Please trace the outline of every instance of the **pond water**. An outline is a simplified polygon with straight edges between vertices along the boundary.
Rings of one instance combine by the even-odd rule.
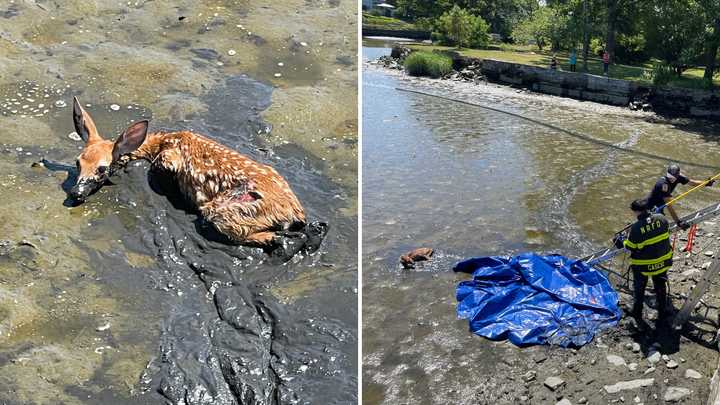
[[[528,93],[502,86],[412,78],[368,64],[363,73],[363,390],[365,403],[482,403],[475,393],[485,387],[499,398],[504,395],[500,387],[508,364],[524,364],[530,354],[511,345],[487,341],[468,332],[467,320],[456,320],[454,295],[457,283],[469,276],[451,272],[456,261],[474,256],[507,255],[530,251],[578,257],[608,245],[613,234],[634,218],[627,207],[632,200],[646,195],[669,161],[650,159],[605,147],[502,113],[396,89],[407,88],[465,100],[537,119],[624,147],[676,159],[720,167],[718,126],[704,123],[692,126],[680,120],[666,122],[624,109]],[[436,249],[435,259],[415,270],[402,270],[397,257],[413,248],[426,246]],[[717,189],[700,190],[677,205],[682,215],[718,199]],[[366,42],[362,54],[365,62],[390,53],[388,43]],[[703,179],[715,174],[712,170],[687,166],[682,169],[693,178]]]

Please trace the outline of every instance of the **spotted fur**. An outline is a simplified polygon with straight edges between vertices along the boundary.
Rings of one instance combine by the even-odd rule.
[[[222,233],[239,242],[269,242],[273,235],[272,231],[287,229],[294,224],[306,222],[302,206],[286,181],[274,168],[257,162],[208,138],[191,132],[150,133],[138,150],[130,155],[131,159],[146,159],[153,165],[173,175],[184,195],[197,206],[202,215]]]
[[[301,226],[305,223],[305,215],[302,206],[284,178],[272,167],[259,163],[207,137],[187,131],[147,133],[147,121],[141,121],[132,125],[114,141],[104,140],[99,134],[91,117],[75,98],[74,109],[74,118],[76,130],[86,144],[77,161],[80,173],[76,187],[94,187],[93,191],[102,186],[108,175],[107,166],[114,164],[123,164],[136,159],[147,159],[154,168],[158,168],[175,179],[181,191],[200,213],[222,233],[235,242],[264,246],[271,244],[276,236],[275,232]],[[84,189],[85,196],[91,191]]]

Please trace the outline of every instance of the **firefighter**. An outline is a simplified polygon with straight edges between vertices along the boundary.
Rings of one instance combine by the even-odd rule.
[[[668,315],[667,288],[667,273],[672,265],[672,251],[669,232],[669,222],[663,214],[649,212],[648,199],[640,199],[632,202],[630,208],[637,217],[637,222],[632,225],[626,238],[622,235],[617,235],[614,241],[617,248],[625,248],[630,251],[630,268],[633,273],[634,286],[633,290],[634,302],[631,315],[641,324],[644,298],[648,278],[652,278],[657,301],[658,323],[665,321]]]
[[[672,163],[668,166],[666,174],[657,181],[648,197],[648,210],[654,210],[660,208],[660,213],[664,213],[665,204],[672,199],[672,194],[678,184],[697,186],[704,183],[703,181],[693,180],[681,173],[679,165]],[[684,221],[680,221],[673,207],[668,205],[667,207],[673,219],[681,229],[687,229],[688,225]],[[714,180],[710,180],[704,186],[709,187],[714,184]]]

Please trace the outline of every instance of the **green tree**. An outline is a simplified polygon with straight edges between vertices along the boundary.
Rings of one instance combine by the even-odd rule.
[[[490,38],[488,33],[489,29],[489,25],[482,17],[478,16],[472,16],[471,30],[468,45],[474,48],[481,48],[487,46],[489,42]]]
[[[695,65],[700,61],[705,38],[703,34],[705,30],[704,19],[697,16],[702,16],[702,11],[698,3],[694,0],[656,0],[645,8],[645,29],[647,44],[651,54],[674,68],[678,77],[682,75],[683,71],[689,67]]]
[[[408,18],[413,19],[421,17],[425,17],[436,18],[444,12],[448,10],[453,6],[453,2],[450,0],[398,0],[396,4],[397,12],[401,15]]]
[[[396,4],[399,15],[412,20],[420,18],[425,18],[437,20],[440,16],[449,11],[456,5],[470,14],[481,17],[489,26],[489,32],[500,34],[504,38],[509,38],[512,29],[515,24],[529,15],[539,6],[537,0],[397,0]]]
[[[480,34],[487,35],[487,24],[481,18],[473,16],[466,10],[461,8],[456,4],[452,9],[440,16],[438,20],[438,29],[451,43],[461,48],[469,43],[474,36]]]
[[[512,31],[512,38],[517,42],[523,44],[529,43],[534,41],[539,50],[543,50],[546,44],[551,43],[556,39],[554,35],[556,30],[553,21],[555,14],[551,7],[545,6],[537,9],[527,18],[519,22]]]
[[[699,6],[703,11],[705,19],[705,26],[703,44],[704,46],[702,59],[705,65],[704,78],[711,86],[716,69],[718,54],[718,50],[720,47],[720,1],[716,0],[698,0]]]

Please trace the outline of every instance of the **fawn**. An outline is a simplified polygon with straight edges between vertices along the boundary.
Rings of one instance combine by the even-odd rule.
[[[79,173],[77,181],[68,194],[79,204],[105,184],[116,170],[133,160],[144,159],[151,163],[151,169],[158,169],[164,175],[172,176],[185,198],[198,210],[202,217],[233,242],[267,248],[282,246],[286,248],[287,238],[300,238],[302,243],[294,243],[296,251],[310,239],[318,246],[327,229],[327,224],[317,222],[307,225],[303,208],[286,181],[274,168],[257,162],[204,136],[187,131],[147,133],[149,121],[144,120],[133,123],[114,141],[102,139],[94,122],[75,96],[73,106],[74,128],[85,144],[76,162]]]

